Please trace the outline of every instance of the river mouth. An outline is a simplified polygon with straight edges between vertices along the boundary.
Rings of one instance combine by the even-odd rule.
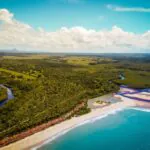
[[[118,92],[114,95],[116,98],[125,99],[126,101],[129,100],[134,102],[136,107],[142,108],[146,108],[149,109],[150,107],[150,89],[137,89],[129,88],[126,86],[120,86],[120,88],[119,92]]]

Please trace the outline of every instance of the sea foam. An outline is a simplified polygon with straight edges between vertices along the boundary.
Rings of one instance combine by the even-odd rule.
[[[132,109],[140,111],[149,112],[150,112],[150,109],[146,108],[142,108],[138,107],[140,108],[136,107],[133,107]]]

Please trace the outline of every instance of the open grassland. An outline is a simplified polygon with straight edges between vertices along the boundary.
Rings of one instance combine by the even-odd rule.
[[[129,87],[136,88],[146,88],[150,87],[150,72],[144,71],[127,70],[126,70],[124,70],[125,80],[119,80],[119,83],[122,84],[128,85]]]
[[[85,57],[71,56],[69,57],[62,58],[64,59],[62,60],[66,60],[67,63],[75,65],[89,65],[89,63],[95,62],[97,61],[93,58],[87,57]]]
[[[92,73],[92,74],[97,72],[101,73],[105,73],[105,76],[107,74],[108,76],[110,72],[110,74],[115,73],[118,75],[119,74],[119,70],[115,68],[113,64],[109,63],[110,64],[102,64],[90,65],[82,66],[78,66],[72,69],[77,72],[87,72]]]
[[[24,78],[25,79],[30,79],[34,80],[35,78],[36,77],[25,74],[14,71],[2,68],[0,68],[0,72],[3,72],[9,74],[12,78],[16,78],[20,79]]]
[[[68,64],[77,65],[84,65],[82,66],[86,65],[84,66],[89,65],[95,65],[103,63],[108,63],[113,62],[113,60],[109,58],[105,58],[99,57],[101,58],[96,57],[84,56],[66,56],[68,57],[64,57],[63,60],[67,62]]]
[[[31,59],[48,59],[49,57],[49,55],[45,55],[47,54],[43,55],[45,54],[37,55],[39,54],[35,55],[28,55],[14,56],[3,56],[3,59],[18,59],[22,60]]]

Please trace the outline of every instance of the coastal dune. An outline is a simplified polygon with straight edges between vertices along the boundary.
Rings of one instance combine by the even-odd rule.
[[[42,145],[54,139],[60,135],[63,134],[69,130],[70,130],[78,126],[90,121],[94,121],[95,120],[106,116],[120,110],[130,107],[135,106],[135,104],[133,100],[127,98],[123,98],[122,101],[106,106],[102,108],[92,110],[91,112],[85,115],[77,117],[74,117],[70,119],[55,125],[44,130],[34,134],[21,140],[6,146],[1,148],[1,150],[10,150],[35,149],[39,148]]]

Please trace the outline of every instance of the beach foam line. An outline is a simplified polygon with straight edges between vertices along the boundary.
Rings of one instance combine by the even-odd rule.
[[[132,109],[140,111],[149,112],[150,112],[150,109],[146,108],[134,107],[132,107]]]
[[[69,128],[63,130],[52,136],[46,140],[40,145],[36,145],[38,146],[32,148],[31,150],[36,150],[40,148],[45,145],[49,144],[50,143],[56,139],[62,136],[72,130],[80,126],[82,126],[89,123],[93,123],[98,120],[100,120],[109,116],[110,115],[114,115],[121,111],[125,110],[126,109],[128,108],[117,108],[113,110],[111,110],[105,114],[101,114],[103,115],[98,116],[85,120],[82,122],[78,124],[76,124],[72,126]]]

